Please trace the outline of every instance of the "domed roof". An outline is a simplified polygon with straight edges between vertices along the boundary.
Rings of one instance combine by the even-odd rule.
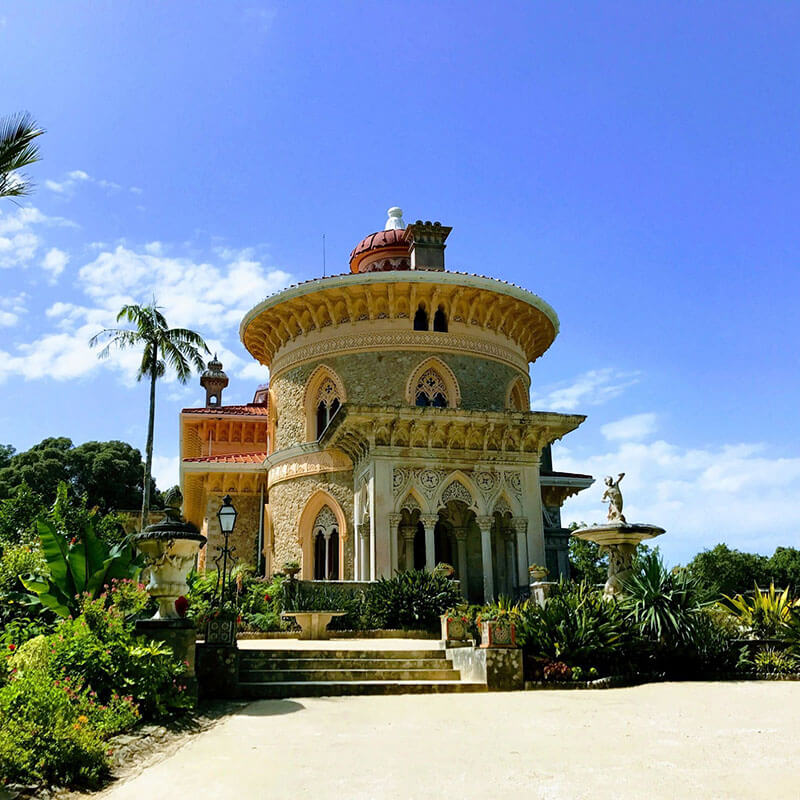
[[[350,264],[351,272],[383,271],[390,269],[410,269],[409,250],[409,245],[405,238],[405,229],[391,229],[376,232],[369,235],[360,241],[350,254]]]

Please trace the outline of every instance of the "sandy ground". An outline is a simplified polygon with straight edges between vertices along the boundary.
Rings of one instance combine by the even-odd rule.
[[[800,799],[800,684],[788,682],[671,683],[612,690],[526,692],[486,694],[326,698],[253,702],[208,731],[189,738],[178,751],[132,778],[99,794],[111,800],[178,798],[237,798],[304,798],[350,800],[365,798],[571,798],[657,800],[661,798],[736,798],[782,800]]]

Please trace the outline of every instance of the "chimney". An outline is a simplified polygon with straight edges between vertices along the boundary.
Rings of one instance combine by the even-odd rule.
[[[222,363],[218,361],[216,354],[214,358],[208,362],[207,369],[201,374],[200,383],[206,390],[206,408],[221,407],[221,398],[223,389],[228,385],[229,381],[228,377],[224,371]]]
[[[440,222],[419,221],[407,226],[405,236],[408,242],[411,262],[411,269],[440,271],[444,270],[444,259],[445,241],[453,228],[446,226],[442,226]]]

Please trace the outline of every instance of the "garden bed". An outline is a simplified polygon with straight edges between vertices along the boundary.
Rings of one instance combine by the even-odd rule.
[[[571,689],[603,689],[629,687],[650,681],[646,678],[615,676],[609,676],[586,681],[525,681],[524,690],[541,690],[556,689],[560,690]]]

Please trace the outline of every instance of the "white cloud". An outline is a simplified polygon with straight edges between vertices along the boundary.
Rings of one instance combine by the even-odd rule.
[[[771,456],[765,443],[735,443],[714,447],[686,448],[661,440],[649,442],[620,441],[612,451],[581,457],[559,444],[553,449],[556,469],[594,475],[596,484],[566,502],[562,517],[565,525],[572,521],[599,522],[605,520],[605,507],[601,502],[604,476],[626,471],[622,486],[625,502],[624,512],[629,522],[647,522],[666,528],[667,534],[656,541],[672,560],[687,560],[700,550],[723,541],[734,547],[750,551],[771,552],[777,545],[786,543],[787,531],[795,535],[800,528],[800,505],[797,501],[797,485],[800,480],[800,459]]]
[[[98,179],[91,176],[83,170],[72,170],[66,174],[62,180],[45,179],[45,187],[57,194],[66,195],[72,194],[76,187],[80,184],[92,184],[108,190],[118,190],[122,188],[120,184],[103,179]]]
[[[640,374],[633,372],[623,372],[610,367],[586,372],[571,382],[561,382],[532,393],[533,408],[544,410],[574,411],[586,406],[598,405],[619,395],[622,391],[638,382]]]
[[[27,312],[27,305],[26,307],[27,296],[24,292],[15,296],[5,297],[0,297],[0,327],[12,327],[17,324],[21,315]]]
[[[652,413],[639,413],[601,426],[601,433],[608,441],[629,440],[639,440],[656,431],[656,415]]]
[[[27,267],[34,259],[42,242],[41,238],[35,229],[36,226],[58,226],[73,227],[74,223],[63,218],[46,216],[35,207],[20,207],[10,213],[0,211],[0,268]]]
[[[86,304],[58,301],[44,312],[56,327],[33,341],[18,345],[13,352],[0,352],[5,368],[0,381],[8,375],[18,374],[27,379],[51,378],[66,380],[86,375],[105,364],[121,373],[126,383],[134,383],[140,359],[138,351],[114,351],[106,361],[98,362],[97,351],[88,348],[89,339],[103,328],[116,326],[115,317],[122,304],[149,301],[154,295],[172,327],[187,327],[198,331],[209,340],[209,346],[216,347],[231,375],[246,371],[251,362],[225,347],[223,338],[235,333],[242,317],[258,298],[268,295],[288,284],[292,276],[280,270],[263,268],[257,261],[239,259],[220,265],[141,252],[119,245],[115,249],[101,252],[78,271],[78,282],[88,300]],[[257,377],[261,381],[266,374],[264,369]]]
[[[54,247],[49,250],[45,256],[41,264],[42,268],[51,273],[53,282],[61,274],[70,259],[69,255],[64,251]]]

